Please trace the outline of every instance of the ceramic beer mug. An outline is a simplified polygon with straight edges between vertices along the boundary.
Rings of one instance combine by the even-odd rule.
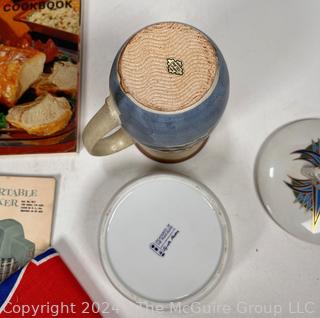
[[[148,157],[163,162],[180,162],[193,156],[203,147],[212,131],[218,123],[225,109],[229,94],[229,76],[225,61],[217,46],[205,34],[193,27],[185,24],[174,22],[163,22],[146,27],[135,34],[122,46],[114,61],[110,76],[110,95],[107,99],[105,104],[89,123],[85,129],[83,136],[84,145],[91,154],[98,156],[108,155],[119,151],[133,144]]]

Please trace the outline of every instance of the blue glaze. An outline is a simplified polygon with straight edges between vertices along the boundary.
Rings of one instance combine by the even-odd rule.
[[[189,110],[185,110],[179,113],[161,113],[147,110],[134,103],[134,101],[128,97],[121,87],[118,74],[118,62],[122,49],[118,53],[112,67],[109,84],[110,86],[110,92],[114,99],[119,110],[122,126],[135,141],[148,147],[157,150],[165,149],[166,150],[184,148],[195,143],[201,139],[206,138],[217,125],[226,107],[229,95],[229,76],[227,67],[224,59],[220,51],[214,43],[212,42],[216,50],[220,68],[219,73],[219,78],[216,86],[211,95],[198,106]]]

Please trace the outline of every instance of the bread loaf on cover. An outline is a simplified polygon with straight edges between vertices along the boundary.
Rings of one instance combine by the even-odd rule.
[[[70,62],[56,62],[53,67],[52,74],[42,74],[39,80],[32,86],[35,90],[37,95],[39,96],[47,92],[54,94],[59,93],[64,93],[70,95],[76,95],[78,87],[78,65]]]
[[[0,103],[5,105],[8,107],[13,107],[26,90],[34,83],[38,80],[43,71],[46,58],[45,54],[31,48],[17,48],[4,45],[0,45]]]
[[[42,136],[47,136],[52,135],[65,128],[68,124],[72,116],[72,112],[71,107],[67,99],[63,97],[56,97],[48,94],[37,98],[37,99],[33,102],[14,107],[10,109],[6,119],[13,126],[25,130],[28,134]]]

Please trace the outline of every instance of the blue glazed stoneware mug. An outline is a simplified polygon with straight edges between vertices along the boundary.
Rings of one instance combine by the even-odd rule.
[[[185,24],[174,22],[163,22],[146,27],[135,34],[122,46],[114,61],[109,79],[110,93],[105,104],[89,123],[85,129],[83,136],[84,145],[92,155],[100,156],[112,154],[134,144],[145,154],[150,158],[163,162],[180,162],[193,156],[203,147],[212,131],[218,123],[225,109],[229,94],[229,76],[225,61],[219,49],[204,33],[193,27]]]

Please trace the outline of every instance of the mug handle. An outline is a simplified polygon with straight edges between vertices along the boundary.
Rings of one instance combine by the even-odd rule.
[[[112,154],[120,151],[128,147],[134,143],[133,139],[129,135],[121,126],[120,116],[117,108],[111,96],[106,99],[106,103],[90,121],[86,127],[83,133],[83,142],[85,147],[89,153],[95,156],[103,156]],[[109,134],[114,130],[119,127],[120,127],[115,133]],[[111,135],[106,136],[107,134]]]

